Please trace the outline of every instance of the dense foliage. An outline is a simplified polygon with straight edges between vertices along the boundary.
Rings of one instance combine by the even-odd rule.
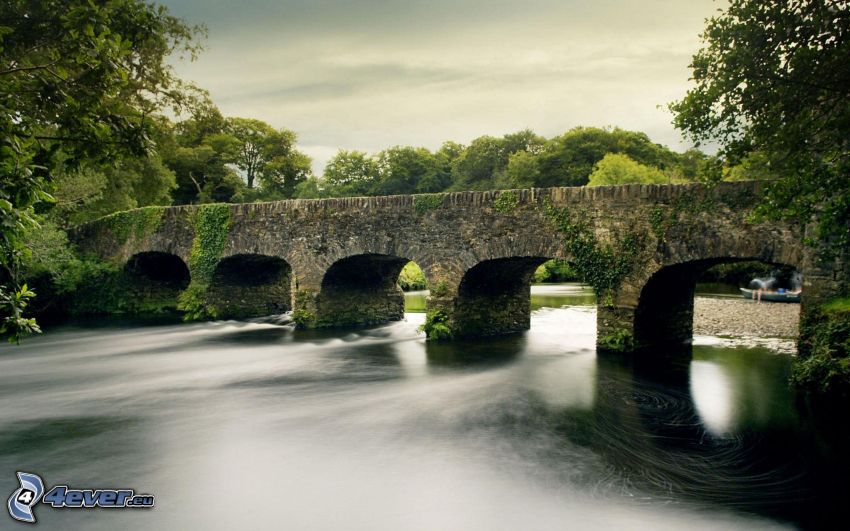
[[[732,0],[723,12],[709,20],[703,36],[703,48],[694,56],[692,66],[695,85],[681,101],[671,105],[676,125],[699,142],[712,141],[721,144],[721,155],[734,162],[757,152],[769,166],[771,175],[779,178],[770,185],[761,214],[818,222],[820,239],[831,243],[827,251],[844,251],[850,247],[850,86],[850,0],[804,0],[794,1]]]
[[[567,261],[556,259],[552,259],[540,265],[535,272],[532,280],[536,283],[572,282],[580,280],[578,273],[571,267]]]
[[[823,393],[850,396],[850,298],[838,298],[828,302],[806,315],[800,326],[810,330],[801,347],[800,357],[793,366],[792,379],[799,386]]]
[[[118,0],[91,2],[84,0],[46,0],[42,1],[8,0],[0,3],[0,227],[0,333],[13,339],[38,330],[33,320],[21,317],[24,304],[33,295],[20,280],[20,262],[29,254],[24,232],[37,226],[36,208],[51,200],[49,193],[52,180],[62,169],[71,171],[85,163],[96,165],[128,157],[145,158],[156,111],[169,107],[178,111],[191,101],[194,91],[175,77],[166,57],[176,51],[192,55],[197,51],[192,38],[200,31],[169,15],[165,9],[137,0]]]
[[[398,283],[402,290],[407,291],[413,291],[424,290],[427,288],[426,281],[424,274],[420,267],[415,262],[408,262],[401,271],[398,279]]]
[[[642,164],[635,161],[627,155],[618,153],[608,153],[596,165],[588,180],[588,186],[615,185],[631,183],[658,184],[664,184],[672,181],[661,170],[655,167]]]

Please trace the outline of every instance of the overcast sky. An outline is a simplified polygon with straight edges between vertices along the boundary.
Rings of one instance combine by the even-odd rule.
[[[446,139],[463,143],[485,134],[498,136],[528,127],[549,138],[578,125],[613,126],[644,131],[655,141],[680,150],[687,146],[673,126],[665,104],[681,97],[689,86],[689,61],[697,50],[704,21],[724,3],[710,0],[363,0],[160,0],[175,14],[192,23],[203,23],[210,29],[205,51],[195,63],[177,63],[177,73],[207,89],[225,115],[257,118],[298,133],[300,148],[314,158],[314,170],[320,174],[326,160],[341,148],[375,152],[394,145],[414,145],[436,149]]]

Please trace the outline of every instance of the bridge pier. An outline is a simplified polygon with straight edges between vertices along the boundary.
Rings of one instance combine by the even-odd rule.
[[[250,318],[282,313],[291,310],[291,290],[292,278],[290,266],[281,258],[256,254],[238,254],[224,258],[218,262],[204,297],[207,303],[216,309],[216,318]]]
[[[397,282],[400,271],[409,260],[401,257],[378,254],[363,254],[348,257],[333,263],[323,274],[299,283],[295,299],[294,319],[298,325],[304,328],[324,328],[340,326],[365,326],[404,319],[404,295]]]
[[[439,339],[481,337],[512,333],[530,329],[530,282],[537,267],[547,259],[542,257],[516,257],[481,261],[461,275],[445,275],[432,286],[427,308],[428,319],[425,328],[429,338]]]
[[[693,338],[694,293],[698,274],[714,263],[700,261],[673,265],[661,269],[647,278],[643,277],[625,281],[611,301],[599,301],[597,313],[597,348],[602,351],[626,352],[636,350],[656,349],[666,352],[679,351],[689,348]]]

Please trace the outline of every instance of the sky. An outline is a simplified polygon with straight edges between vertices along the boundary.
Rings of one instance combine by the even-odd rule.
[[[646,132],[653,140],[681,151],[690,146],[672,126],[667,104],[682,97],[690,85],[689,61],[698,49],[704,23],[724,2],[707,0],[360,0],[159,0],[188,23],[207,25],[205,49],[195,62],[175,62],[177,74],[208,90],[224,115],[256,118],[297,133],[299,148],[313,158],[314,171],[320,175],[326,161],[340,149],[374,152],[396,145],[423,146],[433,150],[447,140],[465,143],[481,135],[497,136],[527,128],[549,138],[576,126],[614,126]]]

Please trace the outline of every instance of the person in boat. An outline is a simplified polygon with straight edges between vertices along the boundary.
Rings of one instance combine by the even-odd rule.
[[[751,296],[756,303],[760,303],[764,295],[773,294],[794,296],[798,296],[802,291],[802,275],[795,271],[786,282],[780,281],[781,273],[777,269],[770,278],[755,278],[750,282]],[[790,285],[792,289],[787,289],[780,284]]]
[[[753,279],[750,283],[750,288],[753,289],[752,293],[752,297],[759,305],[761,302],[763,292],[764,293],[768,293],[772,292],[777,283],[776,276],[769,278],[759,278]]]

